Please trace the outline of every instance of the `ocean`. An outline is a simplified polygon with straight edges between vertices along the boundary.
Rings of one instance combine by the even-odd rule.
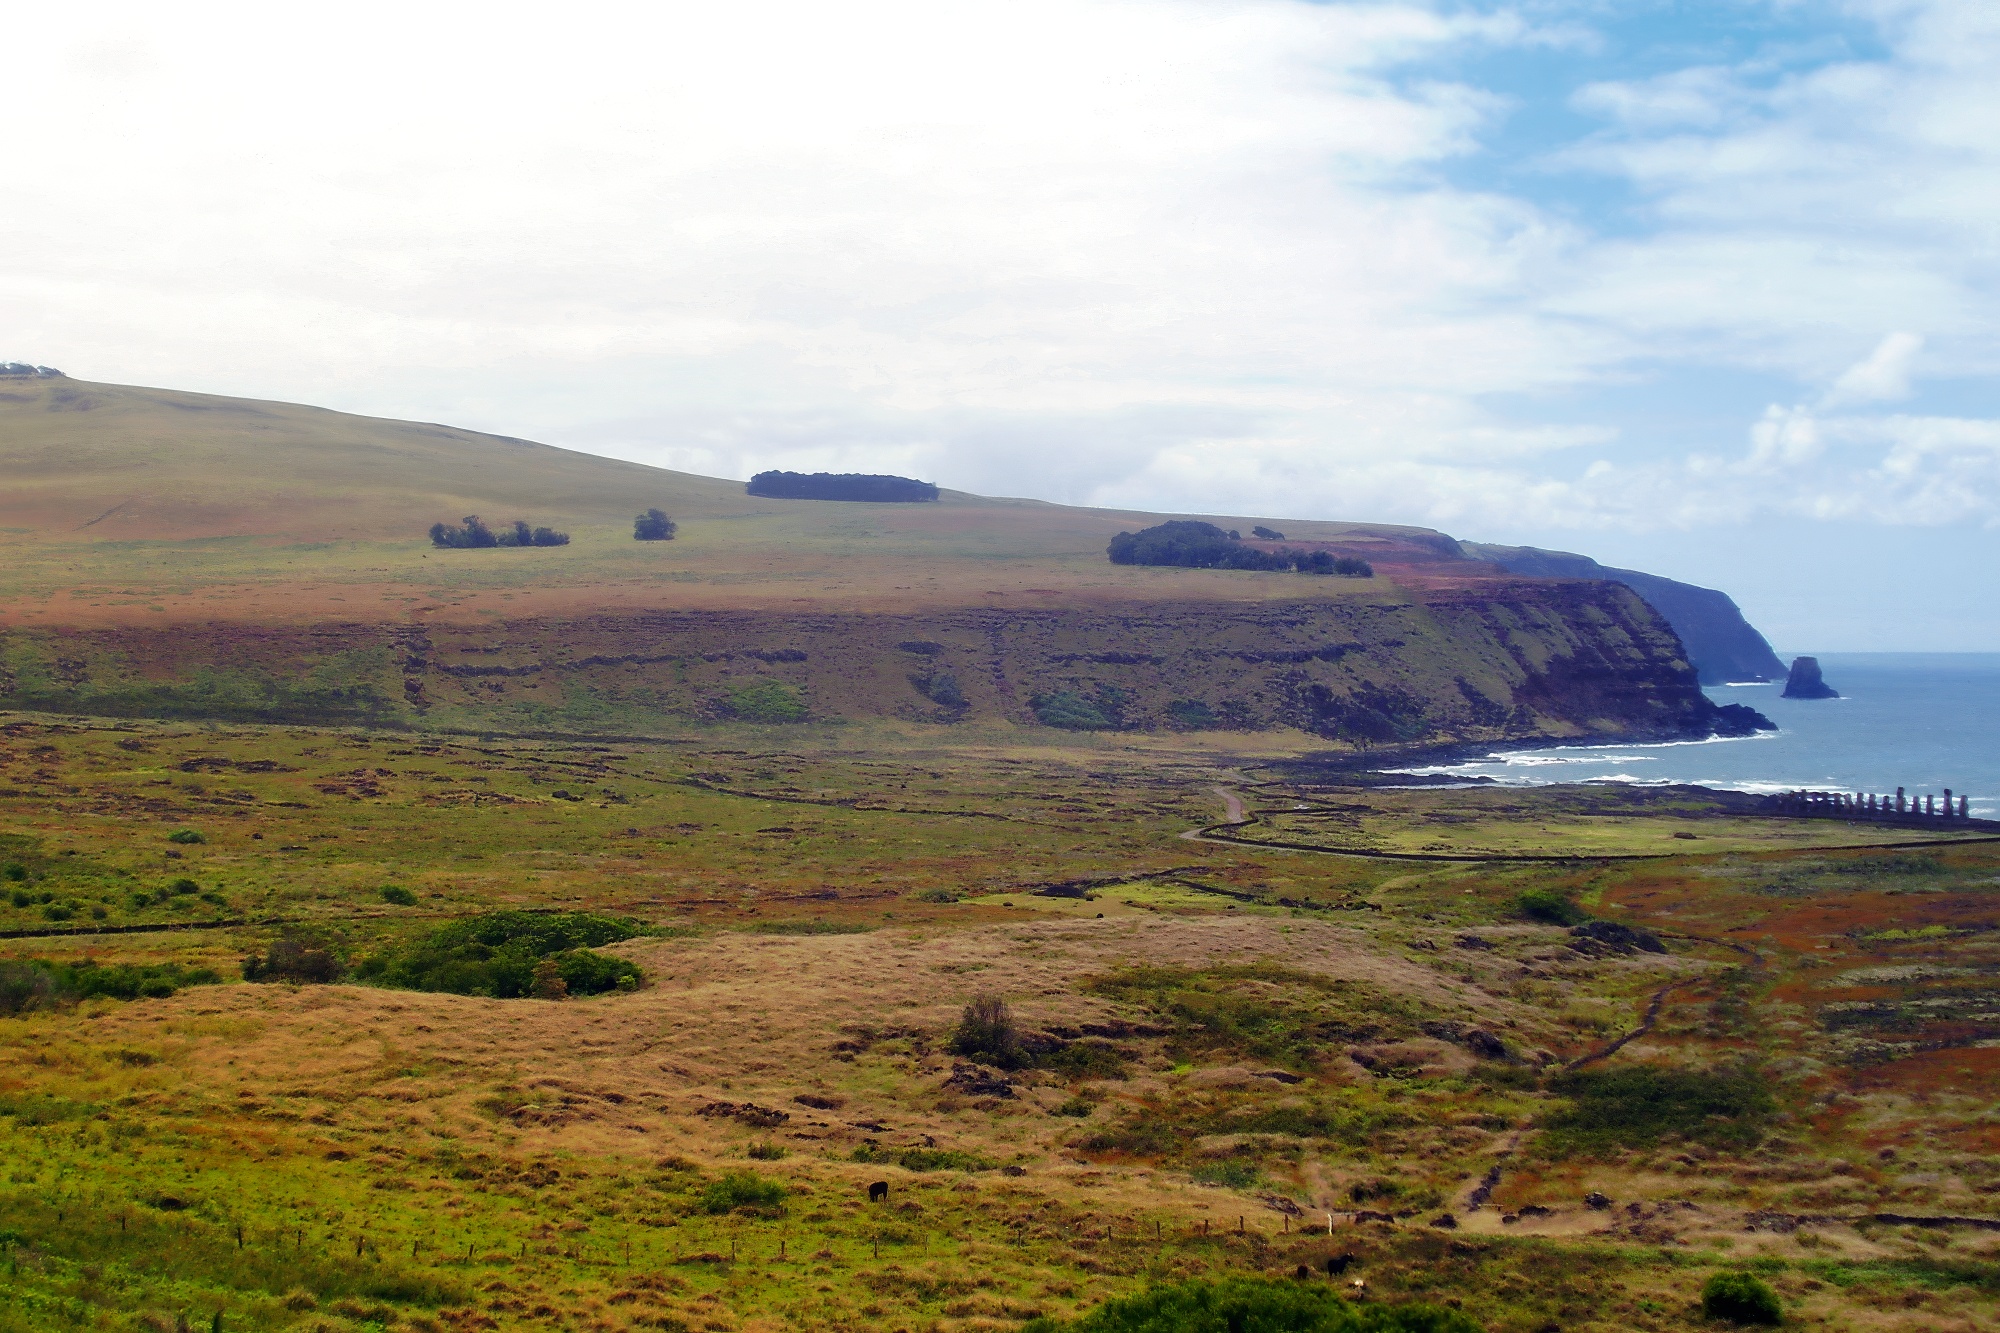
[[[1650,744],[1499,748],[1476,760],[1399,771],[1492,779],[1518,785],[1599,781],[1695,785],[1755,792],[1805,789],[1891,793],[1900,785],[1914,794],[1943,792],[1970,795],[1972,814],[2000,818],[2000,653],[1819,653],[1825,680],[1843,697],[1816,701],[1781,699],[1782,683],[1725,685],[1706,690],[1715,703],[1746,703],[1768,716],[1780,730],[1748,738]]]

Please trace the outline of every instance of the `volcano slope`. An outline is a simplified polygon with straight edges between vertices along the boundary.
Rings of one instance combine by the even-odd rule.
[[[0,703],[83,714],[328,722],[473,731],[668,735],[725,717],[789,724],[877,719],[1007,730],[1057,721],[1109,730],[1299,730],[1354,747],[1523,737],[1700,735],[1717,724],[1672,631],[1631,591],[1610,582],[1510,577],[1436,532],[1354,524],[1286,523],[1292,540],[1371,561],[1375,578],[1112,566],[1103,555],[1109,537],[1159,517],[948,493],[936,504],[862,504],[754,499],[738,485],[439,426],[358,418],[315,408],[40,378],[0,388],[0,461],[12,484],[0,498]],[[471,513],[568,530],[570,546],[520,549],[434,550],[426,529]],[[656,506],[680,522],[676,541],[632,541],[632,514]]]

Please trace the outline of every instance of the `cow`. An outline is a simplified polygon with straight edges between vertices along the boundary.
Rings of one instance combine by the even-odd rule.
[[[885,1202],[890,1188],[885,1180],[871,1183],[868,1187],[868,1198],[871,1203],[878,1202]]]

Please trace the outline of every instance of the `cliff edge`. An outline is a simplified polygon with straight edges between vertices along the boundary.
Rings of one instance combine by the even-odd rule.
[[[1592,558],[1568,552],[1467,542],[1462,544],[1470,556],[1496,562],[1511,573],[1546,578],[1582,578],[1618,582],[1634,590],[1665,619],[1679,635],[1702,685],[1714,685],[1737,681],[1772,681],[1785,677],[1785,667],[1763,635],[1751,625],[1726,593],[1638,571],[1604,566]]]

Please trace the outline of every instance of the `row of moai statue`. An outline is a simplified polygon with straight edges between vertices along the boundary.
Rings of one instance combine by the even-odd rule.
[[[1941,799],[1932,794],[1910,795],[1900,786],[1893,796],[1870,793],[1844,793],[1801,790],[1785,794],[1777,799],[1783,812],[1815,817],[1858,819],[1918,818],[1944,820],[1969,820],[1969,797],[1944,789]]]

